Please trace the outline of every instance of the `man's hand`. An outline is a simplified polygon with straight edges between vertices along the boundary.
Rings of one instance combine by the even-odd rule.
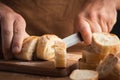
[[[1,25],[0,23],[1,27],[1,31],[2,41],[2,46],[3,54],[5,59],[9,59],[12,54],[9,53],[19,53],[21,51],[22,43],[24,39],[24,38],[28,37],[28,35],[25,30],[26,26],[26,23],[22,16],[18,14],[8,7],[1,3],[0,4],[0,17]]]
[[[111,31],[113,27],[116,22],[117,14],[116,1],[114,0],[85,0],[83,4],[77,19],[76,27],[77,31],[79,31],[81,34],[85,43],[90,44],[92,40],[92,33],[97,32],[109,32]]]

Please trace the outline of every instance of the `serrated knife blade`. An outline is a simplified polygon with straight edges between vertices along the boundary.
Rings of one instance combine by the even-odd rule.
[[[78,32],[79,33],[75,33],[69,36],[62,39],[65,43],[66,43],[67,47],[68,48],[76,44],[81,41],[83,41],[83,40],[80,33]]]

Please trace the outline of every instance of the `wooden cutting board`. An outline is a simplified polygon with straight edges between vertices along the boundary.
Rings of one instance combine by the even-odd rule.
[[[72,71],[77,68],[78,68],[78,66],[77,62],[80,57],[81,59],[81,55],[79,54],[67,54],[67,67],[63,69],[59,69],[55,68],[54,61],[31,61],[27,62],[14,60],[8,61],[0,60],[0,70],[5,71],[15,72],[22,73],[34,74],[46,76],[61,77],[68,76],[70,73]]]

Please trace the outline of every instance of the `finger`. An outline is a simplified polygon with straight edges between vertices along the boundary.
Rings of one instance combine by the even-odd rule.
[[[92,32],[101,32],[102,30],[98,22],[99,20],[96,12],[91,12],[93,13],[89,14],[89,17],[87,21],[89,24]]]
[[[101,27],[102,32],[108,32],[108,27],[107,22],[109,21],[105,20],[106,19],[102,17],[104,16],[99,15],[98,18],[99,16],[99,23]]]
[[[109,33],[110,32],[114,26],[117,20],[117,14],[116,10],[112,12],[110,16],[109,14],[108,20],[108,24],[107,22],[108,28]]]
[[[26,35],[25,34],[25,28],[26,24],[24,20],[21,16],[17,16],[17,17],[14,23],[14,32],[13,30],[14,34],[12,48],[12,52],[15,53],[19,53],[21,51],[22,45],[23,40]]]
[[[78,31],[81,33],[82,37],[86,44],[89,44],[87,45],[91,44],[92,38],[92,34],[90,26],[91,25],[87,24],[89,23],[84,20],[79,20],[78,27]]]
[[[92,33],[97,32],[101,32],[102,30],[99,24],[97,23],[99,22],[94,21],[90,21],[89,24],[91,28]]]
[[[110,32],[114,26],[116,22],[116,19],[112,19],[114,20],[110,20],[107,24],[108,28],[108,32]]]
[[[103,32],[108,32],[109,30],[108,31],[108,26],[106,22],[106,21],[101,20],[100,23],[102,31]]]
[[[4,17],[6,18],[2,18],[1,21],[1,29],[2,41],[2,45],[3,55],[5,59],[7,59],[11,58],[12,55],[10,50],[13,36],[13,22],[14,22],[13,18],[9,17]]]

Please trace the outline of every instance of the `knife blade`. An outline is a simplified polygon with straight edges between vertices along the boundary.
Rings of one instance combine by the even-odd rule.
[[[81,41],[83,41],[83,40],[80,33],[78,32],[79,33],[75,33],[69,36],[62,39],[65,43],[66,43],[67,47],[68,48],[76,44]]]

